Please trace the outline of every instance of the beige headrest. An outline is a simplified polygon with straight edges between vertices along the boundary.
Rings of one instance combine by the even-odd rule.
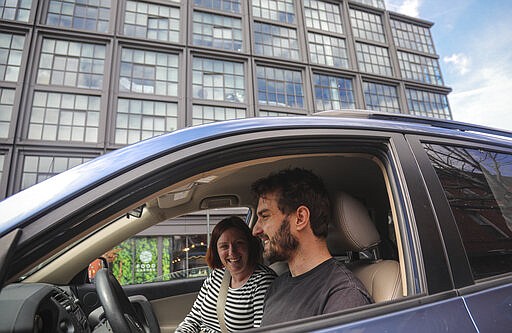
[[[379,244],[380,238],[375,226],[370,217],[367,210],[363,204],[348,194],[341,192],[335,195],[332,199],[333,213],[332,222],[329,226],[329,230],[327,240],[329,250],[333,256],[344,254],[347,251],[351,251],[360,252]]]

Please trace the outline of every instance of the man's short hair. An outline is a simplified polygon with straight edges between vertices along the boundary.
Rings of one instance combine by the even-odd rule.
[[[327,238],[328,224],[330,217],[330,201],[326,190],[322,180],[311,171],[299,168],[285,169],[271,174],[267,177],[260,179],[253,183],[252,190],[256,195],[258,199],[268,194],[273,193],[277,194],[277,202],[279,210],[285,214],[293,213],[299,206],[304,205],[310,210],[310,222],[312,230],[315,236],[322,238]]]

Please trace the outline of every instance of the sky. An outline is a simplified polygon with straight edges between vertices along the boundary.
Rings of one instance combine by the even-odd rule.
[[[445,85],[452,88],[452,92],[447,96],[454,120],[477,124],[512,131],[512,18],[512,0],[385,0],[387,10],[419,18],[434,23],[431,31]]]

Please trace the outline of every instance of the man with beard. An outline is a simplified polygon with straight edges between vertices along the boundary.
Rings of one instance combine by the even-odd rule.
[[[258,219],[253,229],[253,235],[261,239],[264,247],[264,256],[269,262],[286,261],[290,271],[278,277],[269,288],[265,297],[264,311],[261,326],[324,314],[371,303],[372,299],[361,282],[341,263],[335,260],[328,251],[326,240],[330,215],[330,201],[322,181],[310,171],[296,168],[283,170],[255,182],[251,187],[258,199],[257,213]]]

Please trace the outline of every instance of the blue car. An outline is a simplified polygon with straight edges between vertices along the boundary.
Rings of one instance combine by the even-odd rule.
[[[334,213],[328,239],[330,253],[354,271],[373,297],[375,304],[250,330],[260,332],[510,332],[512,325],[512,133],[463,123],[365,111],[347,112],[324,112],[310,117],[256,118],[209,124],[177,131],[113,151],[31,187],[0,202],[0,332],[120,332],[119,323],[134,322],[132,332],[172,332],[188,313],[209,270],[204,260],[209,234],[217,222],[226,215],[240,215],[252,227],[256,221],[255,201],[249,187],[255,180],[282,169],[298,167],[311,170],[324,180],[333,204],[353,216],[348,223]],[[344,244],[342,234],[352,230],[361,237],[357,249]],[[379,244],[365,244],[364,237],[370,233],[378,233]],[[96,275],[106,267],[112,273],[113,281]]]

